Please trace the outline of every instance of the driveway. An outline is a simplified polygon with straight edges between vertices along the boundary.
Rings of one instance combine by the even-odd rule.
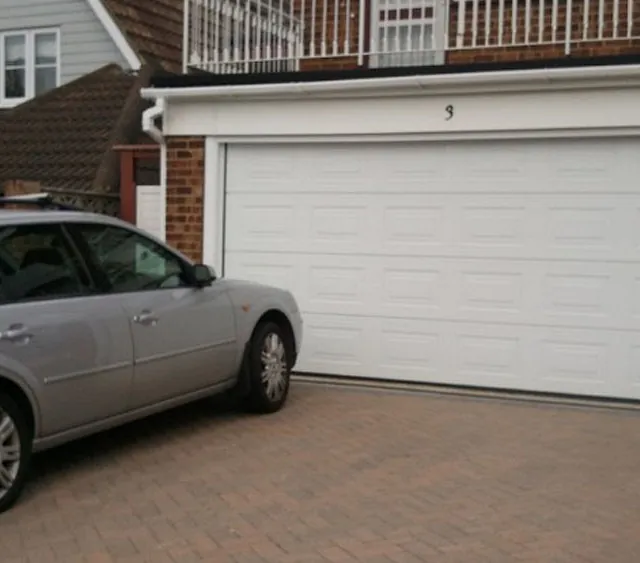
[[[267,417],[242,416],[206,401],[43,454],[36,459],[35,473],[20,505],[0,518],[0,559],[2,563],[59,561],[185,563],[193,561],[245,563],[340,562],[529,563],[636,563],[640,553],[640,412],[555,406],[444,396],[333,388],[299,383],[293,387],[290,404],[280,413]]]

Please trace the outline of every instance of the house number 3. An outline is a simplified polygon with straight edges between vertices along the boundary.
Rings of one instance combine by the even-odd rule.
[[[454,106],[452,105],[448,105],[445,107],[445,111],[447,115],[448,116],[444,119],[447,120],[447,121],[452,119],[454,115]]]

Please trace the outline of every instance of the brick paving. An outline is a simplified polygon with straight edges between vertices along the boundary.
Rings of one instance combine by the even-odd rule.
[[[37,456],[34,474],[20,504],[0,518],[0,562],[53,562],[246,563],[409,563],[421,561],[439,563],[636,563],[640,558],[640,412],[555,406],[454,397],[344,389],[295,384],[287,409],[270,417],[241,416],[228,408],[206,401]]]

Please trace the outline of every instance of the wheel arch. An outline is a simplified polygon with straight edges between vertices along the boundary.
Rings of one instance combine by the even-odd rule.
[[[20,385],[11,379],[1,374],[0,375],[0,392],[8,395],[25,414],[26,421],[28,423],[32,438],[36,438],[38,433],[37,412],[35,404],[29,392]]]
[[[296,361],[295,355],[297,349],[295,335],[291,322],[287,316],[282,310],[275,308],[269,308],[258,317],[245,344],[243,352],[238,385],[236,389],[239,394],[243,395],[249,392],[251,384],[249,374],[246,368],[246,362],[254,336],[259,327],[266,323],[272,322],[279,326],[285,333],[288,338],[291,348],[289,356],[293,366]]]
[[[248,344],[251,342],[256,331],[260,325],[270,322],[272,322],[280,327],[285,333],[289,340],[289,344],[293,348],[289,351],[292,355],[296,355],[297,346],[295,334],[291,322],[285,313],[278,309],[272,308],[262,314],[256,322],[249,339]],[[291,356],[291,360],[295,365],[295,358]]]

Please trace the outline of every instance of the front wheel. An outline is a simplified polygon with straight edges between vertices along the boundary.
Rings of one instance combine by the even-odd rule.
[[[19,496],[23,487],[31,451],[31,433],[23,415],[14,401],[7,395],[0,393],[0,514],[10,508]]]
[[[289,390],[293,351],[293,344],[278,324],[272,322],[268,322],[258,326],[250,343],[244,369],[248,370],[247,376],[249,380],[250,388],[246,401],[251,410],[263,413],[272,413],[280,410],[286,401]]]

